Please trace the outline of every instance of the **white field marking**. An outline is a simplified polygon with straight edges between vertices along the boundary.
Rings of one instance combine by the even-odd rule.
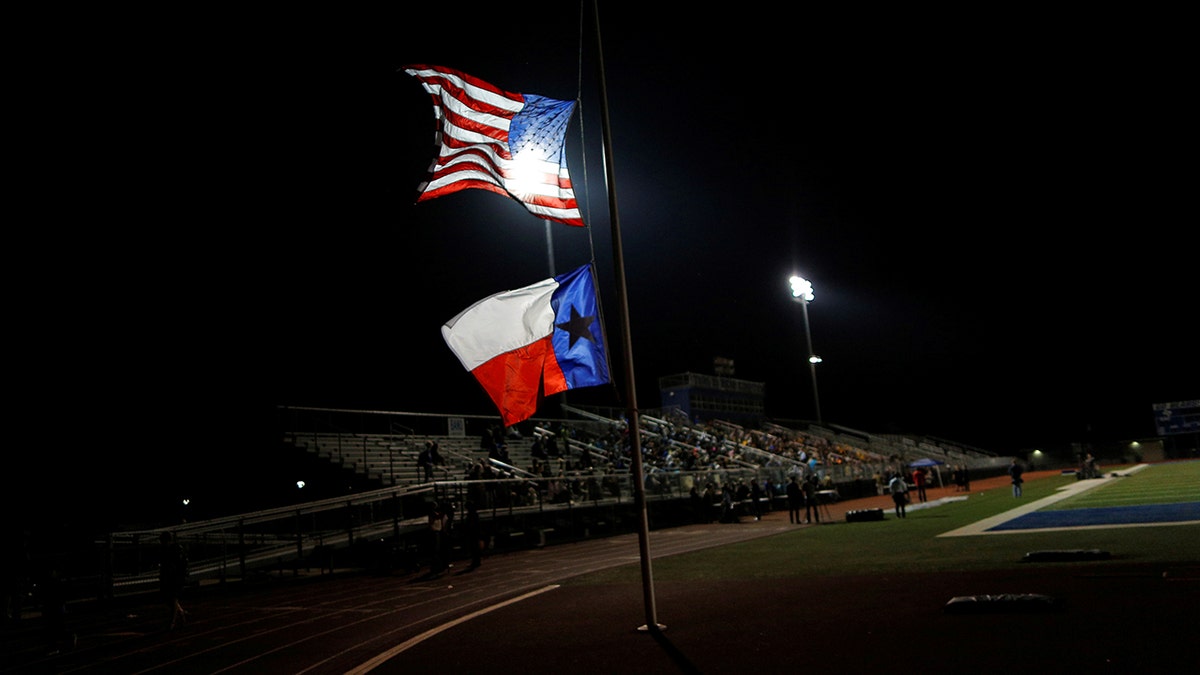
[[[553,584],[481,609],[430,629],[376,656],[355,668],[346,671],[346,675],[361,675],[370,671],[392,658],[431,637],[479,616],[540,594],[561,587],[557,584]]]
[[[1098,479],[1079,480],[1060,489],[1058,493],[1033,502],[1025,503],[1018,507],[989,518],[984,519],[958,529],[943,533],[937,536],[943,537],[1024,533],[1046,531],[1050,529],[1083,529],[1081,528],[1056,528],[989,531],[993,527],[1031,512],[1037,511],[1049,505],[1114,480],[1113,474],[1109,474]],[[1148,464],[1139,464],[1123,472],[1122,475],[1131,474],[1148,467]]]

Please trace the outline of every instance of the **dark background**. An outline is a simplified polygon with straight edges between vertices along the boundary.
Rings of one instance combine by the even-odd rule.
[[[734,359],[738,378],[766,383],[768,417],[810,420],[814,413],[800,308],[788,296],[787,277],[802,273],[817,289],[809,312],[823,419],[869,432],[927,434],[1004,453],[1069,442],[1144,438],[1154,435],[1152,403],[1196,398],[1194,210],[1183,180],[1195,148],[1179,17],[1134,10],[1073,12],[1039,8],[843,11],[748,6],[652,17],[628,4],[600,8],[616,185],[606,186],[591,10],[566,3],[533,2],[514,14],[471,3],[360,13],[344,10],[167,13],[94,11],[19,18],[30,46],[14,63],[16,173],[11,262],[18,422],[30,433],[10,493],[38,493],[86,512],[105,501],[174,492],[176,482],[220,478],[237,490],[273,460],[274,408],[282,405],[469,414],[495,413],[487,397],[441,340],[439,326],[477,299],[551,276],[546,226],[515,203],[478,189],[415,205],[416,188],[434,154],[431,101],[403,65],[424,62],[458,68],[505,89],[580,101],[567,147],[588,228],[550,227],[556,274],[596,260],[615,375],[623,375],[608,196],[618,198],[639,406],[658,407],[657,378],[684,372],[711,373],[714,356]],[[623,380],[572,394],[572,402],[625,406]]]

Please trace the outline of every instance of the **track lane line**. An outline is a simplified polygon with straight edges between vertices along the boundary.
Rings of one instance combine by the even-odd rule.
[[[457,626],[479,616],[538,595],[545,592],[559,588],[560,584],[553,584],[541,588],[476,611],[430,629],[376,656],[353,669],[346,671],[346,675],[361,675],[369,672],[385,662],[429,638],[449,629]]]

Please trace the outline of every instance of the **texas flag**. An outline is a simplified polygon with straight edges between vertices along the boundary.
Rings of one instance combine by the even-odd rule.
[[[506,427],[527,419],[536,413],[539,385],[547,396],[575,388],[601,385],[610,381],[591,264],[519,289],[498,293],[475,303],[446,323],[441,329],[445,341],[467,370],[474,374],[498,408]]]

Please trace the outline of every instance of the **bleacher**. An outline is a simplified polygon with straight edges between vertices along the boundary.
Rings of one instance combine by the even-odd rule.
[[[432,416],[427,421],[411,414],[402,427],[389,413],[318,410],[317,421],[296,424],[282,434],[282,441],[299,452],[358,477],[353,485],[305,503],[289,503],[207,519],[111,533],[103,558],[114,562],[111,571],[98,587],[108,594],[132,592],[153,586],[155,576],[144,555],[162,530],[172,531],[191,548],[196,575],[214,581],[316,566],[330,569],[340,559],[371,565],[409,564],[422,545],[428,503],[434,500],[460,505],[472,495],[480,496],[496,547],[537,545],[628,530],[637,519],[633,513],[639,484],[659,523],[693,521],[691,490],[713,485],[714,492],[707,493],[718,509],[724,492],[755,481],[766,485],[764,499],[781,498],[790,475],[815,470],[830,486],[829,494],[850,498],[861,483],[874,484],[870,477],[922,457],[969,466],[973,472],[999,459],[991,454],[938,439],[875,436],[843,428],[810,426],[798,430],[775,424],[752,430],[724,421],[693,423],[673,412],[639,415],[644,480],[631,476],[631,444],[624,419],[571,410],[578,417],[567,420],[534,420],[504,438],[509,462],[503,467],[490,458],[482,438],[496,429],[494,419],[478,418],[465,425],[458,417]],[[551,458],[540,475],[534,477],[533,441],[554,435],[563,456]],[[417,460],[427,440],[437,443],[445,464],[435,468],[434,482],[426,481]],[[476,482],[468,479],[470,467],[480,461],[493,465],[495,477]],[[580,451],[586,448],[592,454],[592,467],[580,466]],[[379,428],[350,429],[365,416]],[[751,502],[739,498],[735,508],[745,517]]]
[[[901,469],[917,459],[931,459],[949,466],[965,465],[972,469],[989,468],[999,460],[993,453],[940,439],[873,434],[835,425],[810,425],[800,430],[769,422],[760,429],[750,429],[718,419],[703,424],[691,423],[684,416],[668,412],[639,415],[645,472],[677,472],[697,456],[702,458],[704,469],[749,470],[778,487],[786,484],[789,475],[815,470],[829,483],[863,489],[862,485]],[[626,422],[594,412],[563,406],[579,419],[531,422],[522,434],[505,436],[509,459],[507,466],[489,458],[478,434],[421,433],[393,425],[388,433],[334,431],[285,433],[286,442],[349,471],[379,487],[420,485],[426,481],[417,459],[427,440],[437,443],[445,463],[435,468],[435,481],[465,480],[473,463],[483,459],[501,476],[534,477],[533,439],[569,434],[569,453],[539,473],[547,477],[560,470],[579,470],[580,451],[586,447],[591,455],[593,473],[628,472],[628,439],[623,434]]]
[[[455,480],[464,478],[471,464],[478,460],[488,461],[488,452],[481,448],[479,439],[429,434],[409,434],[405,435],[337,432],[289,432],[284,434],[285,442],[381,486],[414,485],[424,482],[424,473],[418,465],[418,457],[426,441],[436,442],[445,464],[435,467],[435,480]],[[532,466],[531,450],[533,439],[509,437],[505,440],[512,465],[519,468]]]

